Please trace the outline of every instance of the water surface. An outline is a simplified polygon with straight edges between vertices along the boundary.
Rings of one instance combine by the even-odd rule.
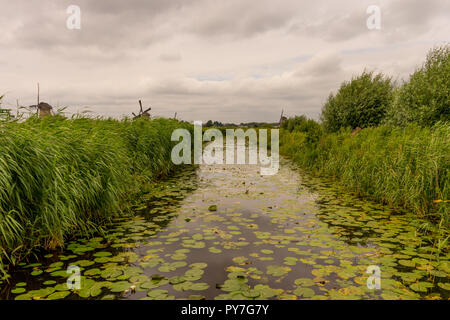
[[[301,174],[288,160],[282,159],[279,173],[273,176],[260,176],[258,166],[244,165],[201,165],[196,172],[185,171],[163,184],[160,191],[143,196],[135,210],[137,216],[119,220],[108,228],[105,236],[69,242],[64,251],[47,255],[35,263],[23,264],[12,272],[10,282],[1,284],[0,298],[5,299],[290,299],[449,299],[450,275],[448,247],[438,250],[433,245],[433,238],[416,232],[422,222],[411,215],[396,213],[388,207],[361,200],[341,191],[328,182]],[[82,274],[81,290],[67,290],[67,268],[71,265],[79,266]],[[369,266],[379,266],[381,273],[381,289],[368,289],[367,282]]]

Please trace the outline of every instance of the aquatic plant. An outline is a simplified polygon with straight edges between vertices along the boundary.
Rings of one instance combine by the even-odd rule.
[[[369,128],[354,133],[349,129],[342,129],[339,133],[324,134],[315,142],[307,141],[308,133],[298,130],[291,132],[286,130],[282,131],[280,140],[282,153],[290,157],[303,168],[317,174],[327,176],[339,181],[345,187],[358,195],[365,196],[380,202],[403,207],[410,210],[419,215],[429,215],[439,219],[444,219],[444,224],[448,224],[448,202],[450,194],[450,123],[442,122],[428,128],[424,128],[417,125],[410,125],[404,128],[388,126]]]

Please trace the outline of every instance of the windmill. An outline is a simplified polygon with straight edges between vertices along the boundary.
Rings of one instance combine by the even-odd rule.
[[[140,110],[137,116],[133,111],[132,115],[134,116],[134,119],[141,118],[141,117],[144,118],[150,119],[150,115],[149,111],[152,109],[151,107],[145,110],[143,110],[143,108],[141,100],[139,100]]]
[[[43,117],[48,116],[52,114],[53,107],[47,103],[44,102],[40,102],[40,87],[38,82],[37,85],[37,104],[35,105],[30,106],[29,108],[34,108],[38,109],[36,111],[39,116],[39,117]]]
[[[281,126],[284,120],[285,121],[287,119],[284,115],[284,109],[282,109],[280,118],[279,123],[279,127],[281,127]]]
[[[37,105],[33,105],[28,108],[36,108],[38,113],[39,117],[43,117],[51,115],[53,107],[47,103],[43,102],[41,102]]]

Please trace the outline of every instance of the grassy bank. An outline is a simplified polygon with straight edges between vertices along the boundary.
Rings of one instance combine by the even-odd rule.
[[[170,141],[173,129],[184,127],[191,130],[191,125],[174,120],[162,119],[151,120],[123,121],[84,118],[68,119],[56,116],[43,119],[32,118],[22,122],[0,122],[0,262],[0,266],[5,272],[5,265],[16,263],[37,248],[52,249],[63,246],[66,238],[74,234],[84,234],[92,232],[120,214],[124,204],[146,184],[169,174],[173,167],[170,157],[172,146],[176,143]]]
[[[449,204],[442,200],[449,200],[450,190],[450,124],[441,122],[431,127],[421,127],[414,125],[403,127],[382,126],[364,129],[354,133],[349,129],[334,133],[325,133],[319,124],[304,120],[286,127],[281,133],[281,153],[291,158],[302,168],[314,174],[330,177],[340,182],[345,188],[359,195],[384,203],[405,208],[421,216],[427,215],[431,218],[437,218],[448,225]]]

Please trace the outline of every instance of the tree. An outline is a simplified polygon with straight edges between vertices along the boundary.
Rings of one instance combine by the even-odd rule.
[[[397,91],[395,97],[394,102],[389,110],[385,122],[396,125],[404,125],[411,122],[414,122],[424,126],[430,126],[439,121],[450,121],[450,45],[433,48],[428,54],[425,63],[411,75],[409,81],[404,83]]]
[[[392,104],[393,94],[393,84],[390,77],[385,76],[381,73],[375,75],[371,72],[364,71],[360,76],[354,78],[349,82],[343,82],[336,95],[330,94],[322,110],[321,119],[326,129],[332,132],[338,131],[341,127],[362,128],[377,126],[382,121],[385,116],[387,108]]]

